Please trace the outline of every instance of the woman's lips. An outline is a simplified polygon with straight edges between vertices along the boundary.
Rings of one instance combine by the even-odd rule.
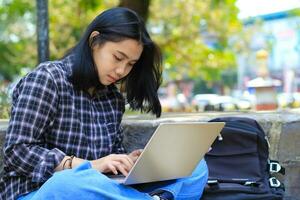
[[[108,76],[111,82],[116,82],[117,80],[117,79],[109,75]]]

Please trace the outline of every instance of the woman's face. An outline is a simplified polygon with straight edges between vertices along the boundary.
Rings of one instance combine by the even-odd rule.
[[[140,57],[143,50],[143,46],[137,41],[132,39],[126,39],[119,42],[109,42],[111,41],[106,42],[102,45],[95,45],[92,49],[92,53],[94,62],[97,68],[99,80],[103,85],[109,85],[115,82],[129,74],[132,69],[134,64],[137,62]]]

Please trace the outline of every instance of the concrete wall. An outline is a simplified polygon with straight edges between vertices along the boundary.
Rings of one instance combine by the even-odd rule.
[[[1,147],[0,156],[0,176],[3,169],[3,154],[2,147],[4,146],[5,136],[5,132],[7,128],[7,124],[8,122],[4,120],[0,120],[0,149]]]
[[[205,113],[201,114],[197,113],[187,114],[164,114],[161,118],[157,119],[147,115],[139,116],[133,116],[125,117],[123,121],[124,133],[125,134],[124,143],[125,147],[130,151],[137,148],[143,148],[146,143],[159,123],[163,122],[186,121],[207,121],[213,118],[223,116],[237,116],[250,117],[256,119],[261,125],[265,131],[269,139],[271,145],[270,150],[270,158],[272,159],[279,160],[282,165],[286,168],[286,175],[283,177],[279,177],[286,186],[286,193],[285,200],[300,200],[300,112],[260,112],[258,113]],[[4,135],[7,126],[7,122],[0,122],[0,145],[3,145]],[[0,163],[2,163],[2,153],[0,156]]]

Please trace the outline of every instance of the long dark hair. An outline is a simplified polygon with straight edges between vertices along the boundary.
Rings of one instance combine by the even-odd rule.
[[[162,58],[160,50],[150,37],[145,27],[143,20],[133,11],[129,9],[120,7],[116,7],[103,12],[94,19],[89,26],[81,39],[76,46],[69,51],[66,56],[71,54],[74,55],[74,63],[72,69],[71,81],[75,87],[85,91],[92,87],[101,87],[102,85],[99,80],[97,71],[93,61],[91,47],[95,45],[101,45],[108,41],[119,42],[125,39],[134,39],[140,42],[143,46],[143,50],[139,59],[135,64],[130,73],[124,78],[121,81],[125,88],[127,101],[133,110],[140,110],[143,112],[150,112],[150,111],[158,117],[161,115],[161,105],[159,101],[157,91],[161,83],[162,69]],[[93,31],[97,31],[101,33],[90,39],[90,36]]]

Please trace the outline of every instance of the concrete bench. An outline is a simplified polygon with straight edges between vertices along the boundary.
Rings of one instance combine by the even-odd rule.
[[[143,148],[153,133],[158,124],[162,122],[191,121],[207,121],[215,117],[228,116],[233,116],[250,117],[256,119],[261,124],[267,135],[271,144],[270,151],[270,158],[272,159],[279,160],[282,165],[286,168],[286,174],[284,177],[280,177],[286,188],[285,200],[300,200],[300,111],[292,111],[290,112],[275,112],[243,113],[202,113],[180,114],[164,114],[161,118],[157,119],[148,115],[130,116],[125,117],[122,122],[124,129],[124,146],[129,151],[139,148]],[[7,127],[7,121],[0,121],[0,145],[2,149],[4,139],[5,131]],[[2,162],[2,153],[1,151],[0,160],[0,165]]]

